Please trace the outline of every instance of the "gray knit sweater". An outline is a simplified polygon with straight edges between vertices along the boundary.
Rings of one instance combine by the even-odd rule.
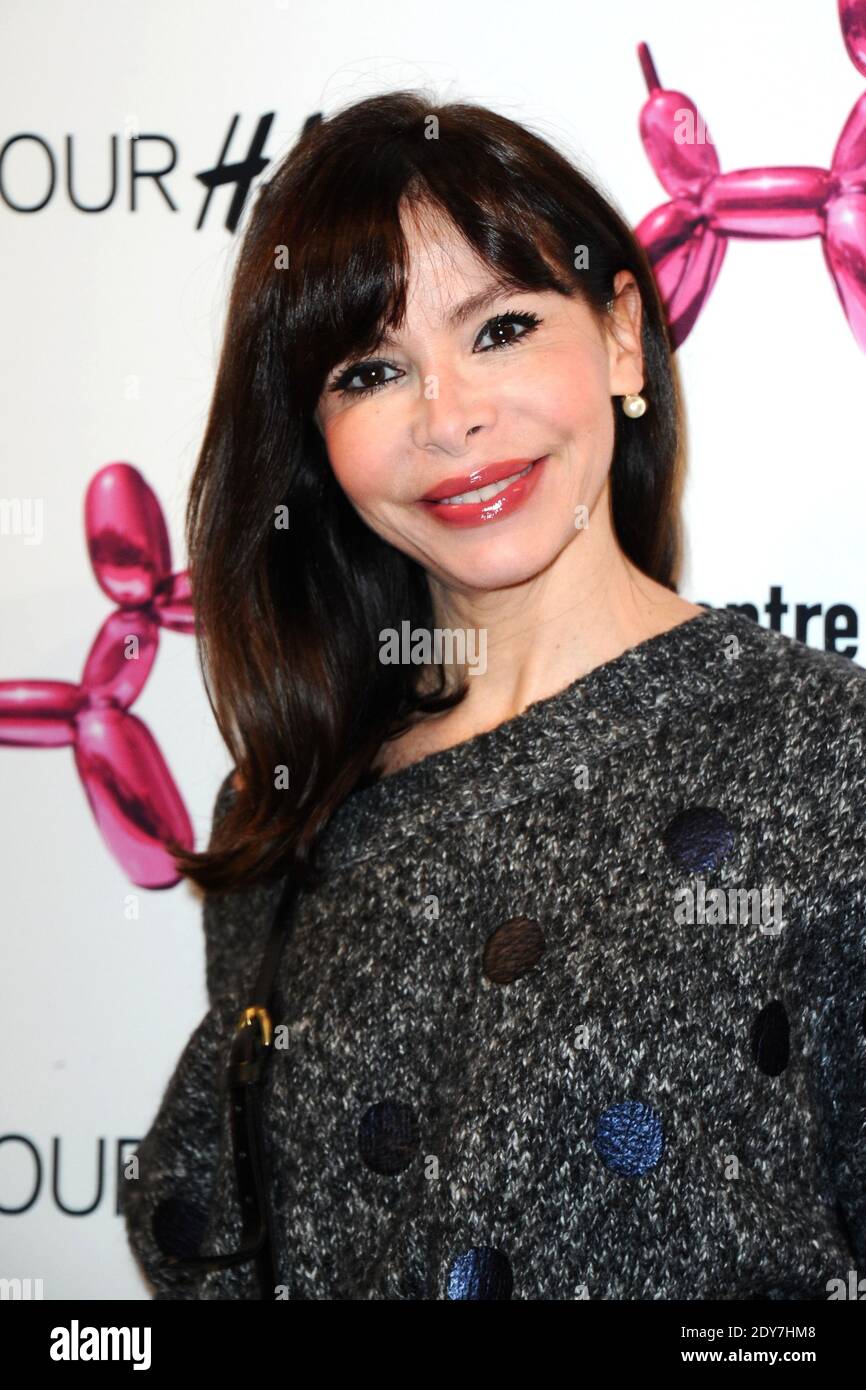
[[[632,648],[499,726],[356,791],[330,821],[320,846],[325,885],[302,893],[281,965],[275,1025],[286,1024],[288,1045],[272,1053],[265,1117],[284,1284],[276,1296],[297,1299],[803,1299],[826,1300],[829,1281],[866,1273],[866,671],[847,657],[818,651],[731,610],[713,608]],[[209,1009],[179,1058],[122,1197],[130,1242],[159,1299],[258,1298],[254,1266],[192,1274],[163,1266],[163,1253],[234,1250],[241,1230],[223,1077],[234,1024],[252,986],[280,884],[204,899]],[[233,794],[227,777],[217,795],[215,819]]]

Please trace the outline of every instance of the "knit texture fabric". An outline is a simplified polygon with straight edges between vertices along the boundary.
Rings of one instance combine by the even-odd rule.
[[[319,846],[324,884],[301,893],[280,967],[275,1025],[287,1029],[271,1058],[263,1104],[283,1283],[276,1295],[296,1299],[827,1300],[828,1282],[866,1273],[866,671],[847,657],[819,651],[727,609],[712,608],[624,652],[506,722],[353,793],[330,820]],[[181,1055],[121,1196],[130,1244],[159,1299],[259,1298],[254,1265],[198,1274],[164,1265],[165,1251],[232,1251],[241,1237],[224,1076],[233,1027],[253,984],[281,885],[206,897],[203,915],[210,1008]],[[215,824],[234,793],[226,777],[215,800]]]

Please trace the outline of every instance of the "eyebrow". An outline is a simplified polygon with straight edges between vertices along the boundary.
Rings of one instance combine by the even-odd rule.
[[[504,277],[495,281],[491,281],[479,291],[460,302],[447,314],[444,320],[445,325],[450,328],[459,327],[505,294],[512,293],[529,293],[533,292],[519,282],[508,277]],[[379,340],[377,346],[395,345],[396,339],[390,334],[385,334]]]

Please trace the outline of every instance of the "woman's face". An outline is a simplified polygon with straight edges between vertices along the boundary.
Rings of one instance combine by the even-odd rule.
[[[491,275],[449,222],[405,222],[411,253],[406,319],[398,333],[362,359],[345,359],[328,374],[315,414],[334,474],[357,513],[379,536],[415,559],[448,590],[464,593],[499,589],[528,579],[546,568],[568,544],[575,544],[605,489],[614,445],[613,396],[640,391],[643,381],[640,348],[640,300],[632,278],[625,270],[616,276],[615,291],[626,288],[615,309],[618,340],[600,329],[584,303],[549,291],[496,291],[458,319],[454,312],[469,298],[486,294]],[[460,504],[426,500],[445,485],[449,495],[462,495],[486,481],[473,476],[481,469],[509,477],[528,468],[526,477],[493,497]]]

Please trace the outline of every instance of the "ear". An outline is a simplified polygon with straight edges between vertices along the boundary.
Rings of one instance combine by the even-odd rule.
[[[610,395],[617,396],[639,393],[643,387],[644,377],[641,340],[642,304],[638,287],[630,271],[618,271],[614,279],[614,300],[608,315],[608,350]]]

